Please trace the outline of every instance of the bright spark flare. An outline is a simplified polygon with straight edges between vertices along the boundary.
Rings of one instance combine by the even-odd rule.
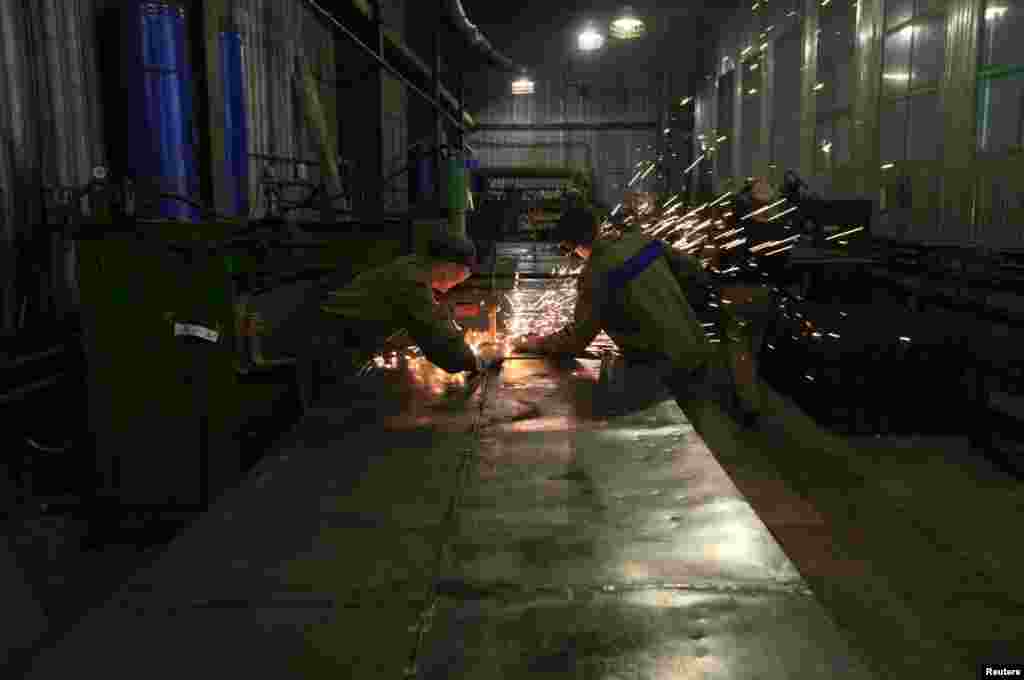
[[[865,227],[857,227],[847,231],[836,234],[825,239],[827,241],[835,240],[840,238],[863,230]]]
[[[742,220],[746,220],[755,216],[763,213],[786,202],[788,200],[784,198],[771,204],[758,209],[749,213],[740,219]]]
[[[705,158],[705,154],[700,154],[697,158],[689,167],[684,170],[684,175],[690,172]]]
[[[769,219],[768,221],[773,221],[779,218],[796,210],[798,206],[794,206],[782,212],[777,214]]]

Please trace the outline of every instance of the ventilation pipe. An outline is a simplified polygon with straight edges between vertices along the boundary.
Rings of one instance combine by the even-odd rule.
[[[515,64],[506,56],[498,52],[482,33],[479,28],[470,21],[464,9],[460,0],[449,0],[448,4],[450,19],[469,44],[483,55],[489,64],[499,69],[516,74],[522,73],[525,69]]]

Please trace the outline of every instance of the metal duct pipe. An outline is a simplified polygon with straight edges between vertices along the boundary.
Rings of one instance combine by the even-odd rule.
[[[342,35],[408,88],[436,108],[457,127],[465,127],[466,120],[460,121],[443,106],[442,102],[413,83],[396,67],[371,47],[366,45],[355,33],[339,21],[332,13],[325,9],[315,0],[303,0],[307,6],[330,24],[336,32]],[[398,46],[399,53],[421,73],[431,78],[432,71],[417,58],[413,59],[409,50],[403,46]],[[446,90],[442,89],[442,96],[457,110],[458,104]]]
[[[475,140],[474,144],[479,147],[484,148],[562,148],[566,149],[573,148],[583,148],[586,152],[586,162],[588,167],[593,168],[593,157],[592,146],[589,142],[577,141],[569,141],[563,142],[559,141],[549,142],[505,142],[485,140]]]
[[[499,69],[518,74],[525,70],[525,69],[513,63],[509,58],[498,52],[482,33],[479,28],[470,21],[464,9],[460,0],[449,0],[448,4],[450,19],[469,44],[483,55],[489,63]]]

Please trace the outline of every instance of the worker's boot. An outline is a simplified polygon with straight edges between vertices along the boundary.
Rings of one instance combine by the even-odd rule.
[[[757,426],[759,418],[758,411],[749,403],[745,401],[741,388],[737,383],[735,373],[730,359],[725,358],[708,368],[708,388],[723,411],[733,420],[745,428],[751,429]]]
[[[675,397],[678,405],[698,434],[715,453],[717,457],[730,458],[737,455],[742,447],[742,443],[735,435],[736,428],[728,422],[732,419],[724,412],[715,382],[715,374],[720,372],[713,369],[701,369],[696,371],[686,372],[677,372],[664,380]]]
[[[756,426],[760,417],[760,396],[755,363],[752,354],[744,348],[736,351],[730,352],[729,356],[732,391],[730,398],[733,402],[734,418],[746,427],[751,428]]]

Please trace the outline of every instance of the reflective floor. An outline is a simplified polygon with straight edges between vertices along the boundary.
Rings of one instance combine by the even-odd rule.
[[[94,673],[105,678],[473,678],[713,679],[970,677],[977,661],[1013,658],[1024,630],[1020,542],[1012,540],[1024,504],[1017,485],[975,473],[968,455],[952,459],[926,441],[899,450],[884,442],[868,447],[826,433],[784,397],[763,386],[767,425],[761,432],[739,432],[723,418],[712,418],[700,438],[648,369],[616,359],[555,362],[521,358],[508,360],[500,374],[469,382],[418,359],[401,359],[360,379],[328,387],[323,399],[277,450],[148,568],[39,660],[30,678],[61,679]],[[480,275],[455,291],[455,302],[485,306],[513,290],[517,271],[525,295],[534,300],[555,283],[544,275],[567,263],[550,244],[502,244],[493,281]],[[462,320],[469,329],[486,329],[487,314]]]
[[[108,606],[90,616],[37,666],[31,678],[68,678],[88,668],[107,678],[253,677],[438,678],[870,678],[869,674],[782,549],[673,402],[642,375],[630,385],[650,397],[620,416],[615,390],[601,382],[599,362],[508,361],[501,374],[467,384],[414,360],[332,389],[277,454],[170,547],[153,568],[137,575]]]

